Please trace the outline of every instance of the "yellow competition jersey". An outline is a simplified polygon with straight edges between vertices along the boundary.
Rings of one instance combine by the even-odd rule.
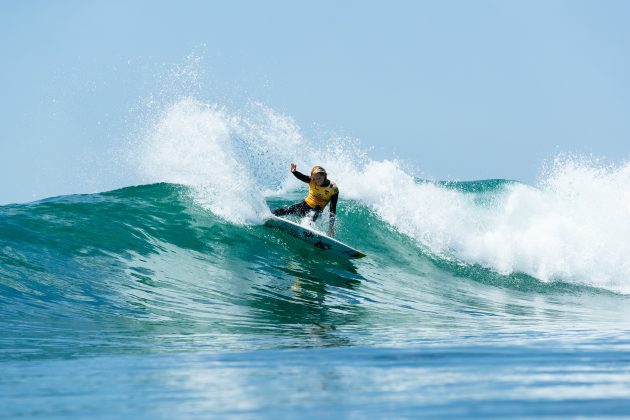
[[[309,183],[309,195],[305,198],[305,202],[312,208],[319,206],[323,209],[329,202],[331,198],[334,194],[338,193],[338,189],[336,185],[333,181],[330,181],[326,187],[322,186],[320,187],[316,185],[315,181],[311,179]]]

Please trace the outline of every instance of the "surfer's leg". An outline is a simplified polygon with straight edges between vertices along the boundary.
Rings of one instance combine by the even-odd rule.
[[[296,210],[297,209],[295,208],[299,206],[299,203],[287,207],[275,209],[272,213],[277,216],[283,216],[291,214],[295,214]]]
[[[311,210],[309,206],[305,202],[301,202],[291,206],[277,209],[272,212],[275,216],[281,216],[297,214],[303,217],[307,212]]]

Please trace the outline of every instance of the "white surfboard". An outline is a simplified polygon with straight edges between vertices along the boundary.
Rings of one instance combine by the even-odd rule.
[[[266,226],[274,227],[282,230],[293,236],[311,244],[320,249],[348,258],[361,258],[367,255],[339,241],[313,229],[306,227],[283,218],[272,215],[264,222]]]

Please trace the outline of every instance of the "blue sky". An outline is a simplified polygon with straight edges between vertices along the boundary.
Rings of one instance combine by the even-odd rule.
[[[134,182],[133,170],[115,170],[108,151],[132,135],[139,114],[129,111],[139,106],[140,99],[168,90],[227,106],[253,99],[294,118],[307,137],[315,138],[322,129],[358,138],[365,146],[373,147],[372,158],[401,158],[427,178],[441,179],[511,178],[534,184],[544,163],[559,152],[605,157],[614,164],[627,160],[630,141],[630,1],[461,1],[336,2],[245,1],[223,2],[181,1],[62,1],[5,1],[0,6],[0,75],[2,138],[0,144],[0,203],[27,201],[52,195],[105,190]],[[173,86],[166,76],[191,55],[199,57],[203,78],[201,85]]]

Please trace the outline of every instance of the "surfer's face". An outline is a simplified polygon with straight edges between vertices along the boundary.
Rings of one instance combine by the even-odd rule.
[[[313,179],[315,182],[317,186],[321,186],[324,182],[326,178],[324,174],[320,173],[316,173],[318,174],[313,175]]]

